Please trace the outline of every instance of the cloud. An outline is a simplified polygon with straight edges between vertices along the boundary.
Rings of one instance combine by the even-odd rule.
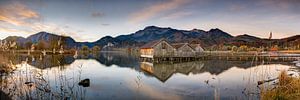
[[[165,0],[167,1],[157,4],[153,5],[141,10],[134,13],[130,15],[130,16],[129,22],[132,23],[136,23],[145,21],[151,18],[152,18],[158,14],[171,10],[175,9],[181,6],[189,1],[190,0]]]
[[[100,24],[103,26],[109,26],[111,24],[103,23],[105,24]]]
[[[167,20],[176,19],[184,17],[189,16],[193,14],[192,12],[176,12],[171,14],[170,14],[164,17],[162,17],[162,19]]]
[[[40,20],[41,16],[36,12],[30,9],[26,6],[18,2],[13,2],[13,3],[6,5],[1,5],[0,10],[0,21],[17,26],[21,26],[29,24],[30,22]]]
[[[230,6],[229,9],[231,12],[237,12],[242,11],[248,8],[244,5],[238,4],[234,4]]]
[[[259,2],[258,1],[258,5],[265,7],[267,7],[280,11],[287,12],[287,11],[289,12],[298,13],[300,9],[300,1],[298,0],[263,0]]]
[[[105,16],[105,14],[100,12],[95,12],[91,13],[91,15],[93,18],[97,18]]]
[[[5,32],[6,34],[9,33],[27,33],[30,31],[23,30],[23,31],[16,29],[3,26],[0,26],[0,32]]]
[[[48,23],[44,22],[41,15],[37,12],[31,9],[25,5],[19,2],[10,2],[6,4],[1,4],[0,9],[0,31],[1,33],[18,34],[22,36],[26,36],[42,31],[46,31],[51,33],[55,33],[61,35],[68,35],[73,37],[78,40],[82,41],[81,36],[75,33],[77,32],[69,26],[67,25],[59,25],[52,23]],[[99,14],[94,14],[94,16],[99,16]]]

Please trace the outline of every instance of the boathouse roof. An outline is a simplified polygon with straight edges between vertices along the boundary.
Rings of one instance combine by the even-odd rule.
[[[189,46],[195,50],[197,46],[200,46],[202,48],[200,44],[189,44]]]
[[[187,45],[193,49],[195,50],[196,47],[199,46],[201,47],[200,44],[196,44],[182,43],[173,43],[171,44],[170,44],[173,48],[178,49],[183,46],[186,45]],[[155,40],[148,43],[147,43],[141,47],[139,48],[144,49],[148,49],[152,48],[158,44],[159,43],[163,41],[164,41],[168,43],[165,39],[161,39],[159,40]]]
[[[139,48],[144,49],[148,49],[152,48],[156,45],[162,41],[165,41],[165,39],[161,39],[159,40],[155,40],[148,43],[147,43],[141,47]]]
[[[175,48],[176,49],[177,49],[185,45],[186,44],[188,43],[174,43],[170,45]]]

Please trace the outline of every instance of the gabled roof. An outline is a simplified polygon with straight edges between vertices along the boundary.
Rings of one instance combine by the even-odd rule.
[[[171,43],[173,44],[168,43],[165,39],[161,39],[159,40],[155,40],[150,42],[146,44],[139,48],[142,49],[148,49],[152,48],[158,44],[159,43],[163,41],[164,41],[171,45],[173,48],[178,49],[185,45],[186,45],[190,47],[191,47],[194,51],[196,47],[199,46],[201,47],[200,44],[196,44],[182,43]]]
[[[154,40],[156,41],[152,41],[148,43],[147,43],[141,47],[139,48],[144,49],[152,48],[162,40]]]
[[[165,42],[167,41],[165,39],[161,39],[159,40],[155,40],[150,42],[146,44],[139,48],[143,49],[147,49],[152,48],[162,41],[166,41]]]
[[[194,51],[198,45],[199,46],[202,48],[200,44],[189,44],[192,49],[193,47]]]
[[[188,43],[175,43],[177,44],[172,44],[173,47],[177,49],[178,49],[186,45],[189,47],[193,50],[196,50]]]
[[[175,43],[170,45],[175,48],[176,49],[177,49],[185,45],[187,43]]]

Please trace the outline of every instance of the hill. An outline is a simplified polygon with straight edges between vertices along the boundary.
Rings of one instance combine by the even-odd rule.
[[[122,35],[115,37],[107,36],[103,37],[98,40],[94,42],[77,42],[71,37],[67,36],[63,36],[45,32],[40,32],[32,35],[26,38],[22,37],[14,36],[10,36],[4,39],[4,41],[10,41],[17,42],[18,45],[25,48],[28,44],[32,43],[33,44],[37,44],[41,42],[46,48],[50,48],[57,47],[58,43],[63,44],[65,48],[69,49],[72,48],[81,48],[82,46],[86,46],[90,47],[97,46],[103,47],[110,43],[117,47],[126,48],[139,47],[143,45],[148,42],[149,42],[163,38],[173,43],[183,42],[194,43],[200,43],[203,47],[207,48],[212,46],[225,45],[239,46],[244,45],[252,47],[269,46],[270,44],[274,45],[278,45],[279,47],[296,46],[300,45],[300,35],[290,37],[281,39],[264,39],[252,36],[246,34],[237,36],[233,36],[228,33],[221,30],[217,28],[206,31],[198,29],[188,30],[180,30],[167,27],[148,26],[143,29],[133,33],[126,35]]]

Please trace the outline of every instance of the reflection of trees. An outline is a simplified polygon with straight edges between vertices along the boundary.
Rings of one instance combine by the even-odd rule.
[[[29,65],[34,66],[40,69],[50,68],[60,66],[64,66],[72,64],[75,60],[71,55],[47,55],[45,56],[41,59],[38,58],[41,56],[35,56],[36,60],[35,61],[29,60],[28,63]]]
[[[27,54],[21,54],[13,55],[9,54],[5,55],[1,54],[0,57],[5,58],[5,61],[9,62],[10,60],[15,64],[21,64],[23,60],[24,61],[27,61],[28,64],[37,68],[42,69],[49,68],[53,67],[64,66],[72,64],[75,60],[72,55],[48,55],[44,56],[40,55],[32,55],[28,56]],[[106,66],[116,65],[120,67],[128,67],[132,68],[133,67],[138,69],[139,68],[139,64],[138,57],[134,56],[129,55],[131,54],[121,53],[102,53],[92,54],[86,53],[88,54],[82,54],[77,57],[77,59],[94,59],[98,61],[100,63],[105,65]],[[4,61],[3,59],[2,62]]]
[[[29,55],[25,55],[19,54],[21,55],[5,55],[6,58],[10,60],[15,64],[21,64],[23,60],[24,61],[27,61],[28,64],[37,68],[42,69],[54,67],[61,66],[69,65],[75,61],[75,60],[72,55],[48,55],[44,56],[38,55],[33,55],[27,56]]]

